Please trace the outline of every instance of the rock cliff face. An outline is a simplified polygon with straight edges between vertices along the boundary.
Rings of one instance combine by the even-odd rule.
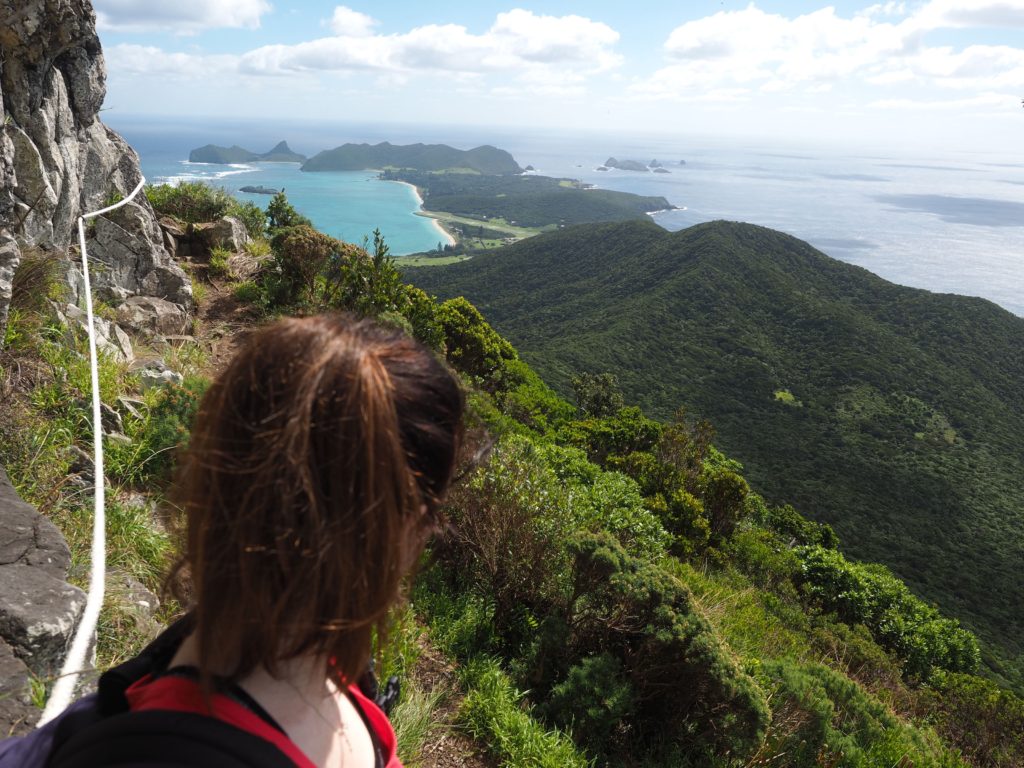
[[[76,219],[82,212],[99,208],[116,196],[128,194],[141,178],[138,156],[120,137],[97,118],[105,93],[106,73],[92,8],[88,0],[0,0],[0,82],[2,134],[0,138],[0,330],[5,325],[12,273],[19,260],[19,247],[66,250],[77,241]],[[89,247],[90,256],[108,267],[95,272],[94,282],[101,297],[114,302],[134,294],[157,296],[190,309],[192,304],[190,281],[165,250],[153,211],[146,200],[139,198],[95,225]],[[75,264],[69,259],[68,281],[77,299],[80,279]]]

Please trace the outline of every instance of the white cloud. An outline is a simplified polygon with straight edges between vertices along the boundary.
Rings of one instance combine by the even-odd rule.
[[[230,55],[205,55],[165,51],[157,47],[131,44],[120,44],[105,48],[105,57],[109,71],[116,71],[120,77],[156,76],[163,80],[206,80],[237,72],[237,57]]]
[[[327,24],[333,33],[338,36],[361,37],[371,35],[373,28],[380,22],[368,15],[345,6],[337,6],[334,10],[332,17]]]
[[[422,26],[400,34],[366,34],[368,27],[356,25],[357,35],[350,24],[334,36],[291,45],[275,45],[258,48],[243,55],[241,65],[244,71],[253,74],[283,74],[314,71],[370,70],[411,74],[504,72],[524,75],[537,72],[592,74],[612,69],[621,63],[621,57],[612,50],[620,35],[607,25],[574,15],[558,17],[540,15],[517,9],[498,15],[493,25],[483,34],[472,34],[464,26],[452,24]],[[346,13],[343,18],[350,23],[353,18]]]
[[[259,28],[262,14],[271,12],[271,6],[267,0],[94,0],[98,26],[101,31],[125,32],[168,31],[180,34],[192,34],[214,28]]]
[[[1001,28],[1024,27],[1024,0],[933,0],[928,3],[915,15],[916,23],[926,29],[991,27]]]
[[[792,18],[759,10],[753,2],[741,11],[721,12],[683,24],[672,31],[663,46],[668,63],[632,88],[640,96],[657,98],[676,97],[688,99],[699,93],[738,87],[754,88],[763,93],[796,92],[810,94],[848,87],[898,88],[912,83],[919,87],[985,90],[1024,87],[1024,47],[1001,45],[975,45],[959,50],[949,45],[927,46],[928,33],[938,30],[971,27],[1024,27],[1024,0],[934,0],[910,9],[910,3],[882,2],[848,18],[829,7]]]

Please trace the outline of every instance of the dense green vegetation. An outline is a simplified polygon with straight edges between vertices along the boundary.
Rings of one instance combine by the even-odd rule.
[[[499,766],[523,766],[795,766],[1016,766],[1024,763],[1024,700],[977,676],[978,642],[957,623],[917,598],[888,569],[846,559],[835,531],[751,490],[744,467],[716,447],[712,426],[680,409],[657,421],[632,404],[609,372],[585,371],[569,380],[576,404],[557,395],[465,297],[440,302],[402,280],[379,232],[367,249],[343,243],[313,230],[281,195],[268,208],[270,251],[260,272],[235,292],[267,316],[344,309],[404,328],[445,357],[466,384],[470,405],[461,476],[447,503],[448,533],[433,543],[412,595],[412,611],[400,610],[380,670],[408,678],[424,639],[452,660],[460,687],[457,719]],[[87,380],[79,348],[55,342],[63,333],[47,315],[46,294],[55,288],[56,268],[29,259],[20,269],[18,298],[0,358],[0,407],[0,457],[22,492],[63,524],[76,551],[84,551],[81,500],[60,491],[68,466],[61,444],[85,442],[88,423],[79,400]],[[158,490],[166,481],[174,446],[182,443],[204,381],[189,376],[182,386],[147,393],[144,408],[124,425],[131,439],[110,454],[116,563],[151,583],[170,554],[168,537],[127,500],[127,491]],[[431,710],[438,698],[408,685],[395,716],[402,758],[412,763],[429,737]],[[123,608],[108,609],[100,640],[101,660],[110,663],[131,650]],[[106,360],[100,383],[107,402],[134,387],[130,373]],[[779,408],[797,408],[774,397],[777,387],[765,396]]]
[[[584,189],[572,184],[563,184],[567,180],[535,175],[507,176],[429,173],[401,170],[383,173],[383,178],[405,181],[422,189],[425,210],[447,212],[482,220],[480,227],[486,227],[488,219],[502,219],[510,224],[525,227],[616,221],[641,218],[648,212],[673,207],[664,197],[651,197],[600,189]]]
[[[1019,608],[1024,595],[1024,428],[1024,321],[984,300],[933,294],[888,283],[863,270],[831,259],[794,238],[756,226],[717,222],[670,234],[644,221],[552,232],[456,265],[406,272],[416,284],[444,296],[468,296],[557,391],[570,393],[572,377],[582,372],[615,372],[629,401],[664,419],[682,404],[714,425],[718,444],[745,464],[751,484],[771,501],[792,503],[802,514],[833,525],[851,555],[885,563],[918,594],[963,620],[984,639],[984,662],[993,675],[1022,689],[1024,620]]]
[[[351,143],[320,152],[302,165],[302,171],[343,171],[373,169],[400,168],[422,171],[459,171],[472,173],[501,175],[522,173],[522,169],[507,151],[486,145],[469,150],[459,150],[446,145],[427,145],[420,143],[409,145],[394,145],[388,142],[383,142],[376,145]]]

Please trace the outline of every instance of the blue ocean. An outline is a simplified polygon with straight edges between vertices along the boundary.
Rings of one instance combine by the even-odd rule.
[[[204,180],[265,206],[268,196],[239,193],[243,185],[284,188],[291,202],[325,232],[357,244],[379,227],[395,255],[434,249],[448,240],[431,219],[417,215],[421,205],[412,187],[378,180],[373,172],[302,173],[296,164],[254,163],[225,166],[188,163],[189,150],[206,144],[239,145],[262,153],[284,138],[293,150],[308,155],[348,142],[445,143],[464,149],[487,143],[509,150],[522,166],[531,165],[541,174],[576,178],[605,188],[664,197],[679,209],[652,213],[654,220],[671,231],[714,219],[746,221],[793,234],[838,259],[859,265],[890,281],[934,291],[984,297],[1024,317],[1024,150],[1012,156],[979,151],[937,151],[758,142],[712,137],[676,136],[566,135],[484,128],[369,124],[318,124],[188,119],[137,118],[107,114],[105,120],[139,151],[144,172],[151,183]],[[670,173],[596,170],[609,157],[661,163]]]

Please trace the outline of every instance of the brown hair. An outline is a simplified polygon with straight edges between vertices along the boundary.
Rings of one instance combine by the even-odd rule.
[[[261,664],[274,673],[276,663],[310,653],[329,659],[339,682],[355,681],[371,657],[374,628],[383,634],[388,614],[437,517],[451,477],[460,438],[463,396],[456,379],[431,352],[401,333],[344,314],[281,320],[253,334],[204,397],[171,499],[187,514],[187,545],[174,590],[181,598],[187,582],[204,686],[212,673],[241,678]]]

